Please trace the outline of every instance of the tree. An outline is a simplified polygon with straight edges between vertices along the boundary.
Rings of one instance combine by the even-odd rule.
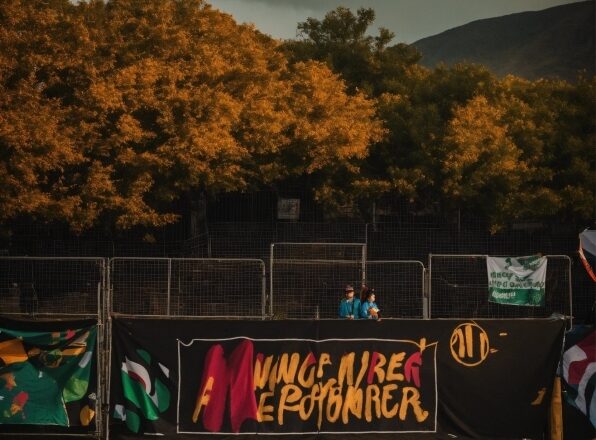
[[[559,81],[529,81],[513,77],[498,79],[482,65],[460,64],[450,67],[440,65],[431,70],[419,66],[420,53],[405,44],[388,46],[394,35],[382,28],[377,38],[367,33],[374,20],[374,10],[361,8],[355,14],[343,6],[327,13],[323,20],[310,18],[298,25],[299,37],[284,44],[283,48],[292,62],[314,59],[324,62],[347,81],[350,91],[363,90],[376,99],[378,116],[383,122],[387,135],[371,146],[368,155],[356,164],[357,173],[345,173],[342,181],[331,179],[317,194],[326,205],[357,201],[361,204],[399,199],[409,203],[412,210],[440,214],[456,210],[486,220],[494,231],[517,219],[564,219],[568,222],[586,222],[595,215],[595,138],[594,79],[580,78],[576,84]]]
[[[76,5],[58,0],[49,3],[27,2],[0,5],[0,42],[7,55],[0,60],[0,85],[11,99],[5,102],[4,117],[0,122],[1,165],[5,182],[0,198],[3,219],[24,215],[67,221],[74,230],[83,230],[103,221],[125,229],[135,225],[158,226],[177,220],[170,204],[190,190],[202,190],[210,193],[255,188],[295,175],[310,174],[324,176],[365,156],[370,142],[381,138],[381,123],[375,120],[373,103],[360,94],[346,95],[344,83],[325,66],[313,61],[289,65],[278,49],[278,43],[247,26],[238,26],[232,19],[199,0],[123,0],[82,2]],[[28,163],[36,164],[27,179],[23,179]]]
[[[516,217],[555,219],[580,226],[590,222],[596,214],[596,152],[594,148],[596,141],[596,110],[593,103],[596,96],[596,78],[588,79],[580,76],[576,84],[558,80],[541,80],[532,82],[511,76],[502,81],[501,105],[505,110],[504,118],[508,125],[511,138],[522,151],[522,158],[528,165],[529,169],[522,188],[509,201],[510,207],[515,206]]]
[[[69,191],[71,183],[62,176],[64,172],[84,161],[83,155],[74,142],[74,127],[67,122],[69,113],[56,95],[64,74],[73,67],[73,59],[81,55],[75,43],[81,24],[73,14],[76,7],[66,1],[55,0],[48,2],[1,2],[0,7],[0,94],[3,98],[0,103],[0,218],[11,218],[25,212],[50,219],[70,216],[80,200]]]
[[[316,60],[326,63],[335,72],[341,74],[348,84],[351,91],[363,90],[370,95],[377,95],[386,91],[395,89],[407,75],[407,71],[419,61],[421,55],[414,47],[401,43],[390,48],[389,44],[395,35],[386,28],[380,27],[377,37],[366,34],[375,19],[375,11],[370,8],[359,8],[355,14],[348,8],[340,6],[326,14],[322,21],[314,18],[309,18],[304,22],[298,24],[299,39],[286,41],[282,48],[292,62]]]
[[[520,187],[529,168],[521,158],[522,153],[509,136],[507,124],[503,120],[504,111],[488,102],[484,96],[479,96],[472,99],[464,105],[455,109],[453,118],[450,120],[445,138],[445,159],[443,163],[444,181],[443,192],[460,207],[464,204],[468,208],[484,214],[497,226],[499,222],[516,216],[505,208],[506,202]]]

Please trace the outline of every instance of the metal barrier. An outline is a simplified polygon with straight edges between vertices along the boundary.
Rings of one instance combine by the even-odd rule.
[[[270,244],[270,265],[269,276],[270,314],[276,319],[307,319],[336,318],[338,303],[343,295],[343,289],[346,284],[352,284],[357,291],[366,278],[366,245],[362,243],[284,243]]]
[[[97,356],[97,381],[96,408],[104,408],[107,382],[105,380],[108,369],[105,357],[105,336],[104,332],[105,310],[106,260],[97,257],[9,257],[1,256],[0,261],[0,314],[31,319],[69,318],[74,319],[95,319],[98,327],[96,348]],[[104,423],[103,418],[104,412],[100,409],[96,414],[95,431],[80,436],[102,437]],[[14,432],[5,434],[14,437],[40,434],[33,427],[31,431]],[[44,432],[43,436],[64,437],[65,433]]]
[[[547,255],[548,261],[546,279],[546,303],[544,307],[529,307],[505,305],[494,303],[488,301],[488,280],[486,262],[487,255],[463,255],[429,254],[428,272],[429,284],[430,318],[522,318],[545,317],[550,316],[553,312],[572,318],[571,260],[569,256],[563,255]]]
[[[105,260],[101,258],[39,257],[0,257],[0,313],[6,315],[49,316],[64,316],[98,318],[102,315],[102,294],[105,278]]]
[[[542,307],[515,307],[488,302],[488,279],[486,269],[486,255],[429,254],[428,272],[421,261],[413,260],[367,260],[367,245],[363,243],[272,243],[270,247],[269,276],[269,299],[267,303],[266,264],[260,259],[214,258],[113,258],[108,261],[101,258],[0,257],[0,314],[50,318],[55,317],[94,318],[98,325],[97,358],[98,385],[96,431],[88,435],[101,436],[108,433],[107,408],[110,393],[107,385],[111,372],[109,343],[111,336],[109,317],[113,314],[162,317],[201,318],[238,318],[317,319],[337,317],[337,308],[345,284],[350,283],[358,290],[362,282],[376,289],[383,318],[521,318],[544,317],[556,312],[572,318],[571,259],[565,255],[547,255],[546,305]]]
[[[116,313],[140,317],[144,316],[190,318],[257,318],[264,319],[266,315],[266,280],[265,263],[258,259],[165,258],[129,258],[119,257],[110,259],[108,267],[108,290],[106,308],[109,317]],[[111,348],[106,354],[105,373],[109,384],[112,376],[111,361]],[[106,334],[111,347],[112,331],[109,319]],[[104,429],[108,438],[110,429],[108,417]],[[110,392],[109,387],[105,392],[110,402]]]
[[[110,259],[109,271],[110,284],[109,307],[110,313],[140,316],[227,318],[264,318],[266,298],[265,263],[258,259],[162,258],[129,258],[119,257]]]
[[[424,302],[425,267],[422,262],[414,260],[382,260],[378,261],[366,261],[366,285],[375,289],[376,299],[383,317],[400,318],[423,318]]]

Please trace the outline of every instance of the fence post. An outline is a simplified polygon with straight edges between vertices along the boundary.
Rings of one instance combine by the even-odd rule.
[[[105,393],[105,401],[104,405],[106,414],[108,415],[105,420],[104,431],[106,439],[109,438],[110,426],[109,408],[111,396],[110,395],[110,390],[112,370],[111,364],[112,344],[112,322],[111,318],[112,298],[112,270],[113,258],[107,259],[107,278],[105,288],[105,298],[104,302],[106,321],[106,338],[107,342],[105,347],[106,353],[104,361],[106,366]]]
[[[97,354],[97,372],[98,376],[97,381],[96,407],[99,409],[96,415],[96,435],[102,436],[103,420],[103,416],[105,383],[106,365],[105,360],[107,353],[105,345],[105,300],[106,268],[105,259],[101,259],[101,263],[100,267],[101,273],[101,279],[97,286],[97,307],[98,313],[96,334],[97,342],[96,346]]]
[[[569,296],[569,300],[570,322],[570,326],[569,330],[571,330],[573,326],[573,310],[572,289],[572,282],[571,278],[572,274],[571,269],[572,262],[570,257],[568,256],[564,256],[567,258],[568,262],[568,274]]]
[[[423,319],[428,319],[427,310],[427,291],[428,285],[427,287],[428,279],[428,271],[426,267],[424,267],[422,277],[423,277],[422,282],[422,309]]]
[[[433,254],[429,253],[428,258],[428,268],[426,271],[425,290],[423,311],[424,315],[424,319],[432,319],[431,312],[432,290],[432,255]]]
[[[167,288],[167,316],[169,317],[171,314],[171,305],[170,307],[171,301],[171,279],[172,259],[168,257],[168,267]]]
[[[361,285],[365,285],[366,281],[366,272],[367,252],[367,246],[365,243],[362,248],[362,268]]]
[[[261,312],[263,321],[266,317],[266,272],[265,263],[261,261],[262,265],[262,285],[261,306]]]
[[[566,330],[571,330],[573,323],[573,312],[572,289],[572,281],[571,277],[572,277],[571,267],[572,263],[571,258],[567,255],[546,255],[546,258],[561,258],[567,260],[568,291],[569,311],[569,328]]]
[[[270,284],[269,293],[269,309],[270,307],[269,314],[271,319],[273,316],[273,273],[274,251],[274,247],[275,243],[271,243],[270,246],[270,258],[269,265],[270,263],[269,280]]]

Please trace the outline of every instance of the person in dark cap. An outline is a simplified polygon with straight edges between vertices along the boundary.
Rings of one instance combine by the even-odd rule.
[[[339,307],[339,318],[344,319],[352,320],[360,318],[360,300],[354,296],[354,289],[352,285],[347,285],[344,290],[345,296],[341,301]]]

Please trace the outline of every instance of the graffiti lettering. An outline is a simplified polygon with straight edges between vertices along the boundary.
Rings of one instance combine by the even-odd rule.
[[[473,322],[460,325],[453,331],[450,342],[452,357],[459,363],[468,367],[476,366],[483,362],[487,357],[490,351],[488,335],[478,324]]]
[[[201,386],[197,395],[192,419],[194,423],[202,422],[203,427],[209,432],[220,432],[223,422],[223,415],[229,412],[233,431],[240,432],[243,421],[252,419],[259,423],[275,422],[280,426],[284,425],[290,413],[304,421],[312,420],[315,416],[317,429],[321,429],[323,422],[348,424],[351,417],[369,422],[380,419],[394,419],[405,420],[411,415],[418,422],[424,421],[430,413],[422,407],[420,395],[422,358],[421,351],[386,353],[364,350],[358,357],[356,352],[344,353],[339,360],[333,358],[331,354],[323,351],[316,356],[311,352],[304,354],[297,352],[266,355],[258,352],[253,361],[253,343],[249,340],[243,340],[226,360],[222,346],[218,344],[211,346],[205,358]],[[424,342],[419,347],[424,348]]]

